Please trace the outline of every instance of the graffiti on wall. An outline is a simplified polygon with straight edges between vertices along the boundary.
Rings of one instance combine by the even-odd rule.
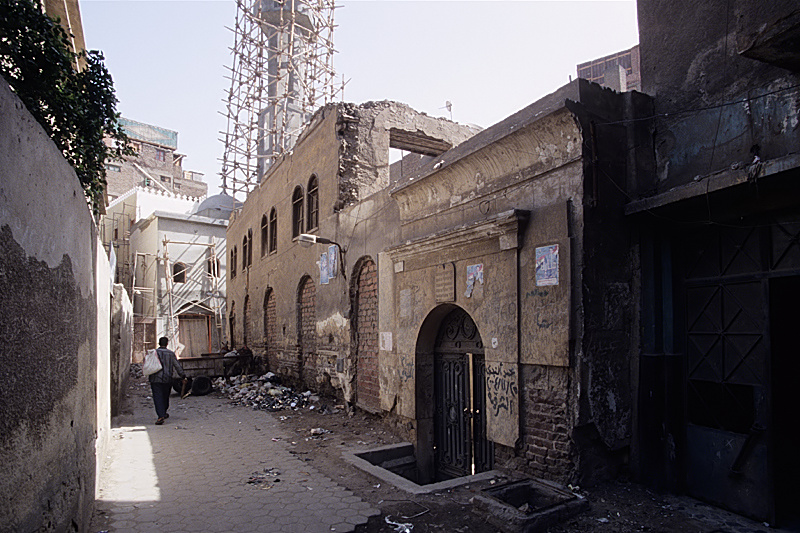
[[[405,355],[400,355],[399,373],[400,383],[406,383],[411,382],[414,378],[414,362],[413,358]]]
[[[495,417],[502,416],[516,416],[519,397],[519,391],[517,369],[510,365],[499,363],[486,363],[486,391],[488,404],[491,416]]]

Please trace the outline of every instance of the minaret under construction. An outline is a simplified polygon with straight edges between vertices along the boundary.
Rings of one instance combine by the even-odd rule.
[[[291,149],[311,115],[317,108],[330,102],[335,97],[332,43],[334,0],[238,0],[232,65],[230,71],[231,88],[228,94],[226,114],[228,121],[224,139],[225,146],[222,161],[222,189],[241,201],[261,179],[276,159]]]

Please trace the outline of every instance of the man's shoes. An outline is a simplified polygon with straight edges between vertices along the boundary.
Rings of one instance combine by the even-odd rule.
[[[163,425],[165,418],[166,417],[159,417],[155,423],[157,425]]]
[[[170,415],[169,415],[167,412],[163,418],[165,419],[168,419]]]

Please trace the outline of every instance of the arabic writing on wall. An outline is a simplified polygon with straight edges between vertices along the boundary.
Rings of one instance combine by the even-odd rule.
[[[502,411],[507,416],[516,416],[519,393],[517,372],[515,368],[500,364],[487,363],[486,367],[487,395],[490,411],[493,417],[498,417]]]

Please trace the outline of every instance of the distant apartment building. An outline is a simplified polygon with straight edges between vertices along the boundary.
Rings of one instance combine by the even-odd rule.
[[[155,189],[193,198],[202,198],[207,195],[208,185],[202,181],[202,173],[183,170],[182,161],[185,156],[176,152],[177,148],[177,132],[163,128],[127,119],[121,118],[120,123],[131,140],[136,155],[121,161],[108,161],[106,165],[107,194],[109,203],[137,186]]]
[[[630,49],[577,65],[577,76],[621,92],[634,90],[641,91],[641,81],[639,44]]]

